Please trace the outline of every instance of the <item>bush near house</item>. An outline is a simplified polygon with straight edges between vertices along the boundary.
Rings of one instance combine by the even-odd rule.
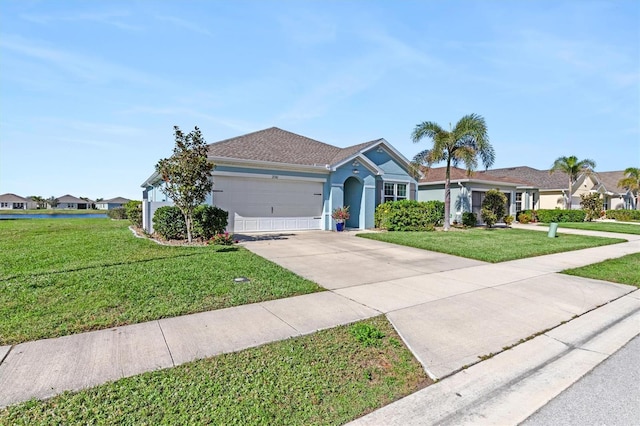
[[[585,220],[590,222],[596,219],[600,218],[603,207],[603,201],[599,193],[593,193],[589,194],[580,194],[581,199],[580,204],[582,209],[585,213]]]
[[[193,211],[193,238],[211,239],[214,235],[223,233],[228,224],[228,212],[217,207],[205,205],[200,205]],[[165,206],[156,210],[153,218],[154,228],[155,232],[168,240],[178,240],[185,239],[187,235],[186,226],[184,216],[178,207],[174,206]]]
[[[550,209],[546,210],[537,210],[536,213],[538,221],[545,223],[558,222],[584,222],[586,215],[585,210],[565,210],[555,209],[551,210]]]
[[[476,226],[477,222],[477,217],[475,213],[471,212],[463,212],[462,217],[462,222],[463,226],[468,227],[472,227]]]
[[[141,201],[131,200],[124,205],[124,209],[126,213],[126,216],[134,226],[142,227],[142,205]]]
[[[375,212],[375,227],[391,231],[416,231],[433,230],[436,226],[441,225],[444,219],[444,203],[439,201],[430,201],[422,202],[414,200],[402,200],[398,201],[391,201],[378,205]]]
[[[118,220],[122,220],[127,218],[127,216],[124,208],[122,207],[116,207],[118,208],[114,208],[107,211],[107,216],[112,219]]]
[[[497,222],[503,219],[506,213],[506,208],[507,198],[502,192],[496,189],[493,189],[486,192],[485,198],[482,203],[481,214],[483,220],[487,227],[492,227]]]
[[[606,218],[622,221],[640,220],[640,210],[618,209],[620,210],[606,210]]]

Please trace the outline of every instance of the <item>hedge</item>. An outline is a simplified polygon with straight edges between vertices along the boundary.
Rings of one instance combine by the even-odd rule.
[[[124,209],[126,213],[126,216],[134,226],[142,227],[142,205],[141,201],[131,200],[124,205]]]
[[[376,227],[390,231],[419,231],[432,230],[443,222],[444,218],[444,203],[439,201],[432,201],[422,202],[414,200],[388,201],[377,206],[374,218]]]
[[[192,234],[193,238],[202,238],[207,240],[224,231],[228,224],[228,212],[217,207],[206,205],[200,205],[194,210],[193,217],[193,225]],[[184,216],[178,207],[174,206],[165,206],[156,210],[153,217],[154,231],[167,240],[178,240],[186,238],[186,227]]]
[[[617,209],[619,210],[606,210],[606,219],[614,219],[619,221],[623,221],[640,220],[640,210]]]
[[[570,210],[550,209],[548,210],[536,210],[535,214],[539,222],[547,223],[556,222],[584,222],[587,213],[583,210]]]
[[[125,210],[123,207],[117,207],[107,211],[107,216],[112,219],[119,220],[125,219],[127,218]]]

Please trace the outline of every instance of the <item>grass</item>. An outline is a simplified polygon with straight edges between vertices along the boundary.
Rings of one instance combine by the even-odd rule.
[[[107,214],[107,210],[87,209],[26,209],[28,210],[20,209],[0,209],[0,214],[14,214],[18,215],[25,214],[74,214],[80,215],[87,214]]]
[[[571,275],[602,280],[631,285],[635,286],[640,288],[640,253],[635,253],[618,258],[612,259],[578,268],[570,269],[562,272]]]
[[[627,223],[603,222],[586,222],[576,223],[570,222],[572,223],[559,223],[559,229],[565,228],[587,230],[619,233],[640,235],[640,225],[636,225]],[[544,224],[540,226],[548,226],[548,224]]]
[[[147,240],[135,238],[125,222],[102,219],[40,219],[32,220],[0,221],[0,345],[5,345],[146,321],[309,293],[323,290],[318,285],[299,276],[240,247],[223,247],[212,246],[190,247],[162,246]],[[249,278],[250,282],[238,284],[232,280],[240,276]]]
[[[612,244],[627,241],[622,239],[608,238],[561,234],[556,238],[549,238],[545,232],[514,229],[493,228],[495,229],[474,228],[465,230],[458,230],[446,232],[390,232],[358,234],[358,236],[396,244],[414,247],[494,263],[549,254]]]
[[[142,374],[75,393],[68,392],[46,401],[31,401],[0,410],[0,424],[30,425],[37,424],[259,424],[323,425],[343,424],[420,389],[431,383],[418,363],[399,339],[392,326],[382,316],[362,322],[380,331],[383,336],[375,345],[365,346],[356,339],[351,331],[353,326],[344,326],[239,352],[193,362],[169,369]]]

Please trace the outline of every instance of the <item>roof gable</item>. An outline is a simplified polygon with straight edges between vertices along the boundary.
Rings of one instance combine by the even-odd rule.
[[[0,195],[0,200],[1,202],[14,203],[26,203],[30,201],[26,198],[22,197],[12,193],[7,193]]]
[[[58,203],[73,203],[80,204],[93,203],[93,201],[89,200],[84,200],[80,198],[67,194],[57,198]]]

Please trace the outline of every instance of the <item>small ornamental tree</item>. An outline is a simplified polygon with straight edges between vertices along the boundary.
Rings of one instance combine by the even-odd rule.
[[[483,220],[488,227],[490,227],[504,218],[506,214],[506,208],[507,198],[503,193],[496,189],[494,189],[487,191],[485,198],[482,203],[481,214]]]
[[[160,160],[156,165],[156,170],[165,182],[160,190],[171,199],[184,215],[188,242],[192,242],[193,214],[196,207],[205,201],[206,195],[211,192],[213,186],[210,175],[214,167],[213,163],[209,162],[207,156],[208,151],[206,143],[203,138],[201,132],[197,126],[188,134],[183,133],[178,126],[174,126],[175,144],[172,157]]]
[[[580,204],[582,209],[585,213],[585,221],[591,221],[600,218],[601,214],[603,210],[603,201],[599,193],[591,193],[589,194],[581,194],[581,200]]]

